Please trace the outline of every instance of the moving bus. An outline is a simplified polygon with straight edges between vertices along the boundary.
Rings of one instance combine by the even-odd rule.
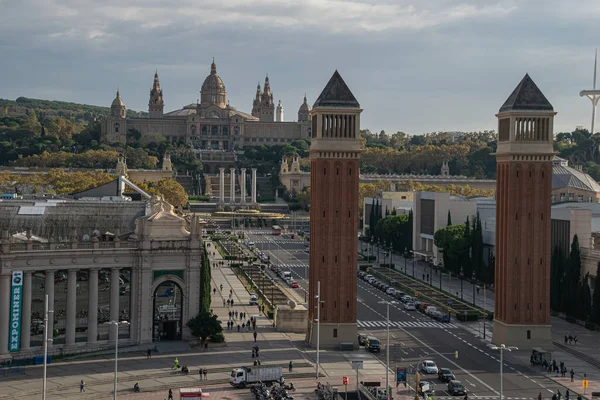
[[[277,225],[273,225],[272,230],[272,234],[277,236],[281,235],[281,227]]]

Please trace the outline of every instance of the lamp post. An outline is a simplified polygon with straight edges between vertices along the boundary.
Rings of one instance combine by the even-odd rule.
[[[472,273],[472,286],[473,284],[472,290],[473,304],[475,307],[475,289],[476,275],[474,270]]]
[[[115,340],[115,358],[114,381],[114,397],[113,395],[114,400],[118,399],[117,398],[117,388],[118,366],[118,332],[119,326],[124,325],[129,325],[129,322],[125,321],[119,321],[121,322],[113,321],[108,321],[110,322],[106,322],[103,324],[108,325],[115,326],[116,331]]]
[[[461,265],[460,272],[461,289],[461,300],[463,300],[463,283],[464,273],[463,268]]]
[[[43,385],[42,400],[46,400],[47,376],[47,368],[48,346],[48,342],[52,342],[53,340],[52,338],[48,338],[48,326],[49,314],[53,314],[54,310],[49,310],[49,302],[48,293],[45,296],[45,303],[44,326],[44,341],[43,346],[44,350],[43,371]]]
[[[390,322],[389,317],[389,308],[390,304],[397,304],[397,301],[379,301],[378,304],[386,304],[386,327],[387,325],[386,334],[386,393],[386,400],[390,400],[389,387],[389,367],[390,363],[389,348],[389,326]]]
[[[414,253],[413,251],[409,251],[411,252],[409,253],[412,260],[412,275],[414,279],[415,277],[415,258]]]
[[[317,281],[317,294],[315,297],[317,300],[317,344],[316,367],[316,379],[320,378],[319,377],[320,359],[319,360],[320,352],[320,308],[322,302],[320,299],[320,281]]]
[[[489,348],[493,350],[498,350],[500,353],[500,400],[503,400],[503,352],[506,351],[518,350],[518,347],[512,346],[507,346],[503,344],[498,344],[500,345],[490,345]]]
[[[407,261],[408,255],[408,250],[407,246],[405,246],[404,257],[404,273],[406,274]]]
[[[428,282],[431,286],[432,284],[433,266],[434,264],[432,260],[429,260],[429,266],[430,270]]]
[[[443,261],[439,260],[438,265],[439,271],[439,275],[440,291],[442,291],[442,262]]]

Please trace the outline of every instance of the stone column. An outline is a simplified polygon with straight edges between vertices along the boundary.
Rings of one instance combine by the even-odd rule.
[[[74,345],[75,343],[76,314],[77,306],[77,295],[76,291],[77,281],[77,269],[68,269],[67,294],[67,299],[66,322],[66,345]]]
[[[138,310],[139,306],[138,304],[139,298],[139,287],[138,282],[139,278],[138,269],[136,268],[131,268],[130,294],[131,292],[130,301],[130,309],[129,313],[130,319],[130,338],[135,344],[139,343],[139,328],[140,330]]]
[[[45,285],[44,283],[45,292],[48,296],[48,307],[49,311],[54,311],[54,294],[55,270],[46,270],[45,273]],[[49,313],[47,326],[48,338],[53,338],[54,330],[54,325],[53,327],[54,319],[54,313]],[[53,346],[53,342],[49,340],[48,344],[48,348],[51,348]]]
[[[110,286],[110,321],[114,321],[119,322],[119,287],[120,269],[117,267],[111,269]],[[112,329],[112,327],[109,327],[109,341],[112,342],[116,340],[118,336],[118,329]]]
[[[256,205],[257,201],[257,170],[256,168],[252,168],[252,184],[251,199],[251,203]]]
[[[230,168],[230,202],[231,204],[235,203],[235,168]]]
[[[25,272],[24,274],[23,289],[22,317],[21,340],[21,350],[30,350],[30,338],[31,316],[32,288],[32,272]]]
[[[94,268],[89,270],[89,277],[88,281],[89,285],[88,292],[88,336],[87,341],[88,345],[91,344],[95,344],[97,341],[97,333],[98,311],[98,269]]]
[[[245,204],[246,202],[246,168],[242,168],[241,170],[240,179],[240,189],[241,191],[240,204]]]
[[[11,275],[0,275],[0,347],[0,355],[4,355],[9,353],[8,343],[9,343],[10,308],[11,306],[10,302],[11,288]]]
[[[224,203],[225,195],[224,197],[225,181],[224,168],[219,168],[219,195],[219,201],[222,205]]]

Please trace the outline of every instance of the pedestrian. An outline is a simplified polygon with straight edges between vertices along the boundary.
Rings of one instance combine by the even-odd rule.
[[[237,320],[238,316],[238,312],[236,309],[235,313],[235,317]]]
[[[568,343],[568,339],[569,339],[567,335],[565,335],[564,338],[564,344],[566,345]]]
[[[293,371],[293,363],[291,360],[288,365],[288,369],[290,373]]]
[[[204,351],[208,350],[208,338],[206,338],[204,342]]]
[[[230,287],[229,294],[232,295],[232,290]]]
[[[253,346],[252,351],[252,357],[254,360],[255,356],[255,349]]]
[[[255,346],[256,354],[257,359],[259,356],[259,347],[257,346]]]
[[[573,368],[572,370],[571,368],[570,373],[571,382],[574,382],[574,373],[575,375]]]
[[[559,389],[557,389],[557,396],[558,400],[561,400],[562,399],[562,395]]]
[[[240,324],[238,323],[237,327],[237,331],[240,332]]]
[[[573,336],[571,335],[568,336],[569,344],[572,344]]]
[[[223,284],[220,284],[220,290],[222,293],[223,285]]]
[[[199,380],[202,381],[203,379],[203,370],[201,367],[199,370]]]
[[[169,389],[168,396],[168,400],[173,400],[173,394],[172,389]]]
[[[261,362],[259,358],[257,364],[258,362],[258,366],[261,366]]]
[[[153,349],[149,348],[147,350],[147,359],[151,359],[151,356],[152,350]]]
[[[253,362],[253,366],[257,366],[258,364],[257,360],[254,360]]]
[[[245,322],[243,322],[242,325],[242,329],[245,330]]]
[[[85,392],[85,384],[86,384],[84,380],[81,380],[80,385],[80,392]]]
[[[230,305],[230,299],[227,299],[226,301],[228,308]]]
[[[176,370],[180,367],[179,366],[178,359],[177,356],[174,360],[173,364],[173,368],[171,369]]]
[[[538,398],[537,396],[538,400],[542,400],[542,396],[540,391],[538,394]]]
[[[213,288],[213,295],[216,295],[216,288]]]
[[[224,308],[226,304],[226,300],[224,299],[223,299],[223,306]]]
[[[567,387],[565,394],[565,400],[569,400],[570,394],[570,392],[568,388]]]
[[[234,304],[234,300],[232,298],[231,301],[230,300],[231,303],[232,308]]]
[[[422,279],[424,282],[425,278],[425,274],[422,275]]]
[[[578,340],[576,335],[575,337],[574,335],[573,340],[574,344],[576,345]]]
[[[257,333],[255,330],[253,334],[254,340],[255,344],[257,341]]]
[[[206,368],[203,369],[204,380],[207,380],[207,376],[208,372]]]

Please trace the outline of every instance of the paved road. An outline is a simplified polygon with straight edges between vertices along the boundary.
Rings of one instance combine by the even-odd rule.
[[[458,327],[454,322],[447,324],[440,323],[416,311],[405,311],[402,304],[391,304],[390,309],[390,366],[393,371],[396,366],[415,367],[421,358],[431,359],[440,367],[449,367],[474,397],[500,398],[499,366],[499,354],[489,349],[484,341],[474,338],[472,334]],[[564,392],[563,387],[523,365],[521,361],[505,353],[503,396],[508,399],[534,399],[541,393],[543,397],[549,397],[558,389]],[[256,246],[270,255],[272,262],[289,269],[302,288],[307,288],[308,257],[302,240],[283,239],[275,236],[250,234],[250,240],[255,242]],[[386,305],[380,302],[395,300],[364,281],[358,280],[358,325],[360,330],[376,336],[385,344],[386,332]],[[434,377],[430,380],[436,382],[436,396],[450,396],[445,390],[446,386]],[[385,350],[378,357],[385,362]],[[455,351],[459,351],[459,359],[454,358]],[[409,383],[414,380],[414,376],[410,376]],[[423,380],[430,378],[424,375]],[[389,380],[393,382],[392,374]]]

